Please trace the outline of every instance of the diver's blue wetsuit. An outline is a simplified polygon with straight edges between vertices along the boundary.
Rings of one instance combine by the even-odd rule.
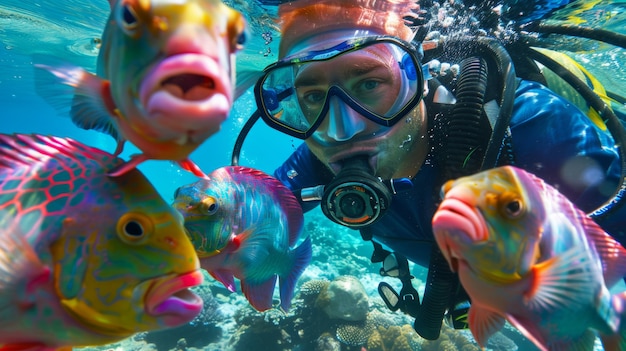
[[[585,211],[593,210],[613,195],[614,190],[620,179],[620,159],[609,131],[601,131],[577,108],[538,83],[522,80],[516,92],[512,118],[510,123],[515,164],[535,174],[553,185]],[[431,220],[439,200],[440,188],[435,184],[440,184],[441,173],[433,155],[429,155],[424,164],[412,180],[413,188],[393,196],[391,207],[379,221],[364,229],[373,239],[402,254],[415,263],[428,267],[431,246],[434,242],[431,226]],[[302,144],[273,175],[293,190],[329,183],[333,174],[315,158],[306,145]],[[585,156],[593,159],[606,174],[606,178],[599,186],[583,189],[567,184],[561,174],[565,164],[576,156]],[[315,207],[319,202],[302,202],[303,208],[306,212]],[[574,167],[568,175],[574,179],[584,177]],[[298,175],[292,179],[288,175],[290,170],[295,170]]]

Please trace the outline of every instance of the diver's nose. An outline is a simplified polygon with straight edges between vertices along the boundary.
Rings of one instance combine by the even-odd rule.
[[[329,108],[329,114],[328,137],[329,137],[337,141],[345,141],[350,139],[359,133],[365,130],[366,124],[363,117],[346,104],[340,99],[336,97],[331,97]]]

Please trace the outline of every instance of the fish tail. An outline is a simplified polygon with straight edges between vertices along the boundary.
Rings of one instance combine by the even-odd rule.
[[[612,334],[599,334],[605,351],[626,351],[626,291],[613,296],[612,303],[613,310],[616,314],[615,318],[616,332]]]
[[[244,295],[251,305],[253,307],[258,311],[264,311],[272,308],[273,294],[276,283],[276,276],[274,275],[269,279],[260,284],[256,284],[250,283],[244,280],[240,281],[242,291]]]
[[[279,277],[281,307],[283,311],[288,312],[291,305],[291,301],[293,297],[296,283],[306,267],[309,265],[312,257],[312,246],[310,237],[309,236],[292,252],[293,261],[292,268],[287,275]]]

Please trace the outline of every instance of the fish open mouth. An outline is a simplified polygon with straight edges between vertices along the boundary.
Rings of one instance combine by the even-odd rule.
[[[189,322],[199,314],[203,306],[203,302],[200,297],[188,289],[200,285],[203,280],[203,276],[200,270],[196,270],[182,275],[170,275],[154,279],[149,289],[145,299],[145,309],[148,314],[154,317],[162,319],[168,327],[175,327]]]
[[[209,98],[215,91],[216,83],[214,78],[205,75],[190,73],[182,73],[167,78],[162,81],[161,87],[166,91],[177,98],[192,101],[199,101]]]
[[[218,131],[221,124],[229,115],[233,100],[233,88],[230,73],[231,68],[224,65],[216,58],[204,54],[184,53],[168,57],[156,65],[142,77],[138,89],[140,109],[146,114],[142,117],[147,119],[152,129],[151,134],[158,139],[178,139],[184,134],[192,134],[194,140],[204,138]]]

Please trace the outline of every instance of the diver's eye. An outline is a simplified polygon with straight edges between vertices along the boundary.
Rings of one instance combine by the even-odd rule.
[[[117,227],[117,233],[121,240],[129,244],[142,244],[152,232],[154,227],[152,222],[149,217],[139,213],[127,213],[118,220]]]
[[[204,199],[203,198],[200,208],[203,213],[204,214],[208,215],[212,215],[216,213],[219,208],[219,205],[214,197],[208,197]]]
[[[122,5],[121,9],[120,20],[122,25],[125,30],[135,30],[138,26],[138,18],[136,13],[132,6],[128,3]]]
[[[514,199],[507,202],[504,207],[505,212],[509,217],[513,218],[517,217],[521,214],[523,210],[523,206],[521,201],[518,199]]]

